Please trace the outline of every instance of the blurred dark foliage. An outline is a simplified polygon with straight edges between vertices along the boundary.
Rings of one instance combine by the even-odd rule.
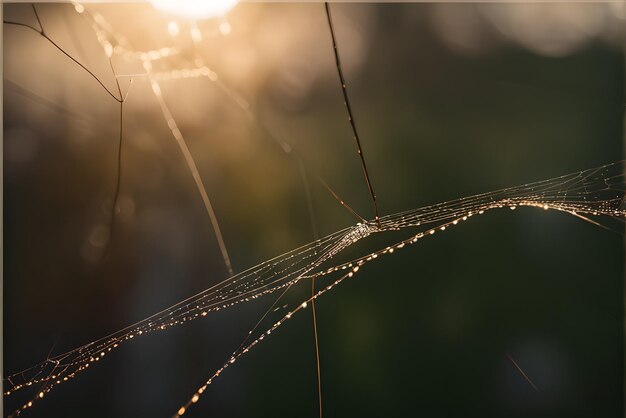
[[[317,302],[325,416],[369,416],[622,417],[623,375],[623,237],[559,213],[522,209],[515,212],[494,212],[372,264]],[[9,374],[126,326],[225,278],[226,272],[196,189],[145,80],[136,78],[126,107],[120,207],[109,258],[101,259],[115,182],[118,119],[116,104],[97,84],[34,32],[4,25],[4,367]],[[471,54],[453,50],[438,34],[431,5],[420,4],[334,4],[340,53],[345,54],[350,94],[374,186],[384,214],[572,172],[622,159],[623,53],[620,46],[597,37],[560,56],[546,56],[509,42]],[[249,99],[258,119],[277,136],[291,142],[357,211],[370,218],[372,214],[336,78],[330,41],[322,4],[242,4],[230,13],[231,35],[206,39],[205,59],[223,81]],[[162,82],[163,92],[195,158],[219,218],[236,271],[313,240],[299,168],[215,85],[204,78]],[[273,295],[174,329],[135,340],[71,383],[59,387],[27,414],[33,417],[169,417],[226,358],[273,299]],[[188,416],[249,417],[318,416],[311,311],[299,315],[216,381]],[[39,6],[47,33],[114,87],[106,60],[88,25],[66,3]],[[145,5],[94,5],[122,33],[147,50],[174,42],[149,31],[151,18],[161,30],[168,20]],[[311,185],[318,226],[323,236],[354,221],[318,184]],[[33,23],[28,5],[4,4],[5,18]],[[308,282],[293,290],[285,302],[293,306],[308,292]],[[508,352],[540,389],[535,392],[507,357]],[[115,60],[120,74],[142,71],[135,64]],[[499,36],[492,30],[483,31],[485,46]],[[4,399],[8,409],[24,398]],[[454,11],[470,10],[471,5],[456,5]]]

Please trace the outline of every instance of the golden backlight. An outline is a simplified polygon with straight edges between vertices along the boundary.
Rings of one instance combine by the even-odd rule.
[[[192,0],[150,0],[150,2],[155,8],[183,18],[192,19],[207,19],[222,16],[233,8],[237,4],[238,0],[212,0],[208,1]]]

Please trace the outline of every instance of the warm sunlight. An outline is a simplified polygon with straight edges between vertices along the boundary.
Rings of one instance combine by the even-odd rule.
[[[238,0],[213,0],[209,1],[187,0],[150,0],[150,3],[156,8],[183,18],[194,19],[204,19],[222,16],[232,9],[238,2]]]

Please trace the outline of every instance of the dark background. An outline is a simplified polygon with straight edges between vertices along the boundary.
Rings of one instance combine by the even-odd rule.
[[[623,415],[623,237],[565,214],[526,209],[493,212],[366,266],[360,273],[317,301],[325,416],[531,417],[615,417]],[[622,158],[623,72],[619,11],[606,4],[517,5],[333,4],[338,41],[363,147],[382,212],[386,214],[602,165]],[[136,76],[125,110],[120,209],[108,259],[101,260],[115,183],[118,106],[90,77],[33,31],[4,25],[4,369],[9,374],[113,332],[226,278],[226,272],[200,199],[146,80]],[[249,101],[257,119],[275,135],[291,143],[355,210],[367,217],[373,216],[341,97],[322,4],[240,4],[228,14],[231,34],[203,37],[201,53],[222,81]],[[163,94],[190,147],[215,208],[236,272],[313,240],[299,168],[213,82],[200,78],[162,82]],[[137,339],[70,383],[60,386],[28,413],[32,417],[90,417],[171,416],[226,359],[274,298],[269,296],[176,328]],[[187,416],[317,416],[316,377],[311,314],[310,309],[294,318],[217,380]],[[38,10],[49,35],[115,89],[108,63],[87,22],[68,4],[42,4]],[[189,23],[179,19],[181,35],[171,39],[165,29],[172,18],[145,5],[91,5],[140,51],[181,43]],[[311,186],[318,228],[322,236],[353,223],[352,217],[315,182]],[[4,4],[5,19],[36,24],[29,5]],[[113,56],[119,75],[143,72],[138,62]],[[291,291],[286,303],[294,308],[309,291],[308,282]],[[539,388],[535,392],[507,357],[508,352]],[[199,21],[203,33],[214,33],[220,21]],[[17,395],[4,400],[8,410],[24,399]],[[165,71],[183,65],[175,58],[162,64]]]

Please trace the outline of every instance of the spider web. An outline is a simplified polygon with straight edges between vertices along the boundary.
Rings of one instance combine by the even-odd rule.
[[[314,298],[319,297],[359,271],[362,266],[380,256],[391,254],[426,237],[445,231],[487,211],[506,208],[528,207],[565,212],[595,223],[603,217],[626,220],[624,162],[617,162],[608,165],[520,186],[477,195],[382,217],[379,227],[375,222],[360,223],[332,234],[257,265],[128,327],[7,377],[5,396],[36,384],[44,383],[45,387],[30,401],[22,406],[22,410],[31,407],[33,403],[63,383],[76,377],[94,364],[101,361],[112,351],[133,339],[152,332],[161,331],[204,317],[213,312],[228,308],[286,288],[300,281],[327,275],[330,283],[285,316],[256,339],[233,354],[225,364],[208,380],[179,412],[181,416],[190,403],[195,403],[209,384],[236,360],[262,341]],[[373,234],[406,229],[420,229],[407,238],[394,244],[357,258],[351,262],[332,265],[333,259],[349,247]]]
[[[351,278],[365,265],[383,255],[389,255],[426,237],[445,231],[474,217],[495,209],[514,209],[528,207],[564,212],[600,226],[603,219],[626,220],[624,161],[529,184],[463,198],[381,217],[379,223],[372,221],[358,223],[233,275],[224,281],[123,329],[54,357],[5,378],[5,395],[9,396],[23,389],[42,384],[35,396],[13,414],[18,415],[60,385],[76,377],[96,363],[102,362],[109,353],[133,339],[202,318],[214,312],[232,307],[290,287],[300,281],[321,278],[325,280],[324,287],[287,314],[250,342],[241,346],[194,394],[175,414],[183,415],[192,403],[196,403],[207,387],[225,370],[262,341],[313,300],[328,292],[347,278]],[[247,101],[221,81],[216,73],[206,65],[198,55],[188,62],[189,66],[169,71],[154,71],[155,63],[177,55],[180,51],[174,46],[151,51],[136,51],[123,36],[115,32],[99,13],[90,13],[80,4],[74,3],[76,11],[87,18],[107,56],[115,54],[141,62],[167,124],[180,147],[210,216],[210,203],[182,135],[173,116],[162,97],[159,83],[167,80],[204,77],[215,83],[252,119],[257,120]],[[336,262],[337,258],[348,248],[374,234],[405,230],[409,233],[407,238],[356,258],[349,262]],[[295,155],[291,146],[267,132],[287,154]]]

